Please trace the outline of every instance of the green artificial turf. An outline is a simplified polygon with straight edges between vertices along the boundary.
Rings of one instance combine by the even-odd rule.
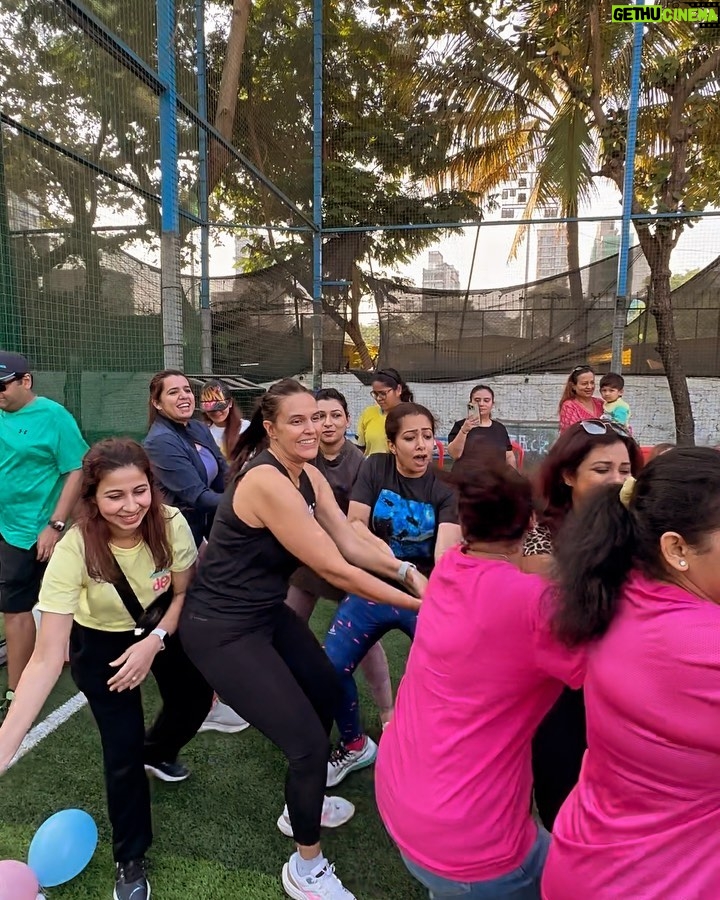
[[[282,810],[285,763],[281,753],[252,728],[236,736],[211,732],[198,735],[183,752],[183,760],[192,768],[192,778],[176,786],[152,781],[155,841],[150,854],[153,900],[279,900],[285,896],[280,884],[280,872],[294,845],[277,830],[276,821]],[[113,865],[103,789],[100,744],[94,723],[86,706],[0,779],[0,858],[26,860],[29,844],[37,827],[49,816],[62,808],[80,807],[91,814],[99,826],[99,847],[87,870],[68,884],[46,891],[49,900],[110,900],[113,886]],[[362,900],[421,900],[427,894],[409,877],[379,819],[374,802],[373,768],[354,773],[332,791],[356,804],[356,817],[340,829],[323,831],[323,848],[345,884]],[[407,656],[408,640],[395,632],[384,641],[396,686]],[[379,722],[362,678],[358,678],[368,733],[378,740]],[[44,715],[76,692],[66,671],[45,710]],[[324,634],[333,609],[329,603],[321,603],[312,622],[319,636]],[[144,690],[148,715],[157,707],[157,697],[152,680]],[[4,672],[0,672],[0,689],[4,688]]]

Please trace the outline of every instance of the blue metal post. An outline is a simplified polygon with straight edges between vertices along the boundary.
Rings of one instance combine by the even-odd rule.
[[[313,0],[313,225],[313,351],[312,355],[313,375],[313,387],[317,389],[322,387],[323,353],[322,326],[323,320],[322,297],[323,286],[322,279],[322,262],[323,216],[322,209],[323,187],[323,0]]]
[[[611,367],[613,372],[621,373],[628,299],[627,292],[631,219],[634,184],[634,174],[640,87],[642,48],[644,25],[636,22],[634,33],[626,139],[622,204],[622,215],[614,324],[612,338],[612,358]],[[644,6],[644,0],[637,0],[636,6]]]
[[[183,315],[182,290],[180,280],[180,250],[178,178],[177,94],[176,89],[175,32],[175,0],[156,0],[157,28],[158,77],[163,89],[159,97],[160,121],[161,205],[161,265],[163,344],[164,365],[169,368],[183,368]]]
[[[208,134],[202,126],[198,126],[199,167],[198,180],[198,211],[201,222],[200,229],[200,290],[199,294],[201,325],[201,370],[203,374],[212,374],[213,369],[212,350],[212,331],[209,282],[209,232],[208,191]],[[196,0],[195,9],[196,23],[197,75],[197,107],[200,118],[203,122],[207,120],[207,65],[205,39],[205,0]]]

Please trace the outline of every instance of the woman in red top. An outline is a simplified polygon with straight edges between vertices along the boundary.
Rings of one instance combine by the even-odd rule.
[[[563,431],[572,425],[583,420],[600,418],[603,414],[603,402],[601,398],[594,397],[595,387],[595,374],[591,366],[578,366],[570,373],[561,398],[558,411],[559,417],[560,431]]]

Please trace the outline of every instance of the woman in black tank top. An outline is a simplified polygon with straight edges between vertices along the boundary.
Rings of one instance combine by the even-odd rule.
[[[315,397],[296,381],[287,378],[264,394],[250,426],[236,445],[235,475],[218,508],[200,573],[190,589],[180,627],[181,638],[189,657],[224,701],[271,740],[287,756],[289,767],[285,793],[287,806],[277,823],[282,832],[294,837],[299,849],[283,868],[282,881],[286,893],[297,900],[320,896],[329,900],[354,900],[323,856],[319,844],[320,826],[338,826],[351,819],[355,808],[344,799],[324,797],[331,729],[339,693],[334,669],[309,628],[284,602],[291,573],[302,563],[344,591],[355,592],[376,601],[415,609],[419,600],[365,572],[370,569],[383,578],[398,580],[420,597],[426,583],[415,568],[359,537],[343,515],[323,474],[306,463],[317,455],[320,422]],[[241,469],[242,463],[264,438],[270,444]]]

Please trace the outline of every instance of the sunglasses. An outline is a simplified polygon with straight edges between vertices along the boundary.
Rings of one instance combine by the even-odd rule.
[[[11,377],[0,383],[0,393],[5,392],[10,384],[17,381],[21,381],[24,377],[24,373],[16,373]]]
[[[580,424],[585,431],[591,435],[600,435],[609,433],[612,431],[623,437],[630,437],[629,432],[619,424],[613,422],[596,419],[581,420]]]

